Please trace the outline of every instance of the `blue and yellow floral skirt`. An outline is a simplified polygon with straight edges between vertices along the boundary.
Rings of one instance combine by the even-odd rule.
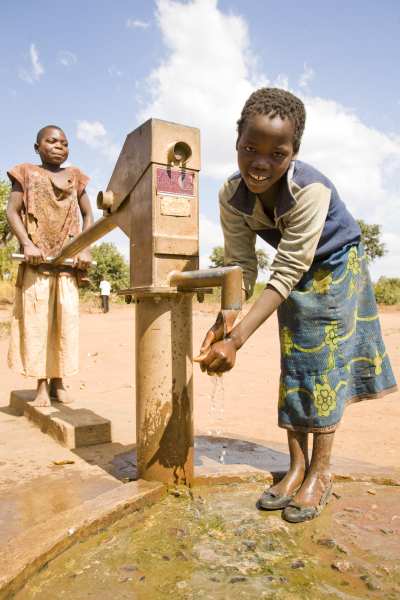
[[[347,404],[365,399],[379,397],[396,390],[396,384],[382,337],[373,288],[370,280],[364,248],[359,244],[345,247],[322,261],[315,262],[286,300],[278,309],[281,349],[281,377],[278,409],[280,427],[305,432],[327,432],[335,430]]]

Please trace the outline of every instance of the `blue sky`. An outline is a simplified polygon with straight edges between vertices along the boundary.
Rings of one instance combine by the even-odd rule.
[[[63,127],[71,141],[70,161],[92,176],[89,192],[94,201],[97,190],[106,186],[126,134],[150,116],[173,120],[201,128],[203,164],[201,183],[201,252],[205,266],[212,246],[221,239],[217,210],[217,191],[224,178],[235,168],[235,123],[247,94],[261,84],[281,85],[303,96],[309,116],[301,156],[331,177],[354,215],[381,224],[389,254],[373,266],[373,274],[399,275],[400,247],[400,84],[398,76],[400,5],[398,1],[342,0],[335,3],[287,0],[284,4],[266,1],[200,0],[118,1],[71,0],[64,5],[43,0],[3,0],[0,48],[1,93],[0,98],[0,178],[13,163],[36,161],[32,148],[37,129],[51,121]],[[126,245],[122,234],[113,233],[111,238],[124,250]]]

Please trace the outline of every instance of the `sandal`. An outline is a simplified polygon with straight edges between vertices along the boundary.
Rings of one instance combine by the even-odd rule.
[[[263,492],[263,493],[256,503],[256,508],[260,510],[278,510],[283,509],[289,505],[291,501],[297,490],[291,495],[287,496],[281,495],[268,489]]]
[[[333,483],[331,481],[330,483],[323,493],[317,506],[302,506],[294,502],[289,502],[282,513],[282,517],[287,521],[293,523],[298,523],[314,519],[320,514],[330,499],[332,492]]]

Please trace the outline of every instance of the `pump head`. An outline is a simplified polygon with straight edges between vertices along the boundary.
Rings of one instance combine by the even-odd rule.
[[[174,165],[182,166],[186,164],[186,163],[192,155],[192,150],[190,146],[185,142],[179,141],[169,147],[168,154],[168,162]]]

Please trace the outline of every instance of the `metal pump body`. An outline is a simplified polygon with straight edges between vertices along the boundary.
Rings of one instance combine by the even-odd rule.
[[[138,476],[145,479],[162,481],[168,484],[191,484],[193,480],[193,399],[192,332],[192,297],[194,292],[205,287],[222,286],[222,309],[241,309],[241,270],[238,266],[199,271],[199,202],[200,134],[198,129],[151,118],[127,136],[106,190],[98,194],[97,203],[104,216],[69,243],[53,261],[57,264],[74,255],[116,227],[120,227],[130,240],[130,288],[125,292],[135,298],[136,435]]]

